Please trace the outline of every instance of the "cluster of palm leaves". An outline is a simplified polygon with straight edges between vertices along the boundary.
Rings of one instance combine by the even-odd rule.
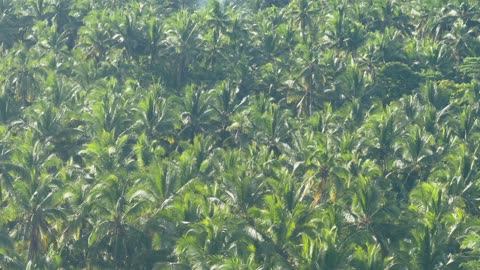
[[[480,121],[480,8],[475,1],[313,0],[184,1],[83,0],[0,0],[0,268],[15,269],[480,269]]]

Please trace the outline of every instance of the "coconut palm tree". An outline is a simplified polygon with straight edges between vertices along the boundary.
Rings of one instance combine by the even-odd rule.
[[[323,224],[320,228],[316,230],[314,237],[309,237],[306,235],[302,235],[302,243],[305,248],[303,249],[301,254],[304,259],[303,263],[299,265],[299,269],[348,269],[354,248],[352,245],[354,238],[355,240],[354,234],[349,234],[348,229],[345,225],[341,207],[331,205],[318,210],[319,212],[320,220]]]
[[[157,64],[157,60],[159,56],[159,51],[161,44],[162,41],[164,37],[163,32],[163,26],[158,19],[154,18],[151,18],[148,22],[146,26],[146,30],[148,34],[147,37],[147,45],[149,56],[150,64],[150,68],[155,68],[153,67]]]
[[[41,87],[41,83],[46,75],[46,71],[38,61],[38,56],[36,56],[23,45],[20,45],[20,47],[10,53],[7,57],[9,60],[5,81],[8,93],[21,102],[24,107],[27,106],[33,102],[38,91]]]
[[[108,50],[112,44],[112,33],[108,30],[112,29],[111,13],[107,10],[99,11],[101,10],[91,10],[83,19],[83,26],[78,29],[78,40],[77,47],[81,52],[82,55],[88,59],[91,59],[98,63],[98,62],[103,61]]]
[[[291,2],[288,6],[286,15],[292,19],[292,24],[297,25],[300,30],[300,36],[304,45],[307,45],[308,37],[311,36],[309,43],[313,43],[315,35],[313,27],[315,25],[313,13],[314,14],[319,11],[315,1],[301,0],[296,0]]]
[[[143,100],[139,102],[138,107],[133,109],[140,118],[135,124],[139,126],[140,130],[145,133],[148,138],[154,140],[158,141],[161,139],[166,139],[173,138],[175,126],[179,126],[176,120],[175,122],[174,116],[177,112],[174,106],[175,104],[173,99],[168,100],[155,93],[152,93],[147,96],[145,96]]]
[[[212,72],[216,72],[218,66],[217,62],[223,58],[224,58],[222,51],[224,46],[226,42],[226,35],[229,31],[231,22],[230,19],[231,13],[234,11],[229,10],[225,3],[221,3],[216,0],[208,1],[206,8],[209,12],[205,14],[206,25],[209,29],[208,32],[210,37],[207,44],[204,45],[209,53],[207,61],[207,68]],[[213,75],[211,73],[209,77]]]
[[[117,175],[110,175],[100,176],[99,183],[94,186],[89,195],[89,200],[92,205],[93,214],[97,217],[90,235],[88,241],[90,251],[88,260],[95,265],[112,267],[115,269],[130,269],[134,264],[138,267],[143,268],[141,262],[135,256],[149,248],[148,241],[145,234],[141,231],[135,221],[142,212],[144,204],[142,200],[137,201],[135,195],[129,195],[129,190],[132,184],[127,172],[122,172]]]
[[[298,65],[295,66],[300,69],[294,71],[294,76],[292,80],[288,80],[287,83],[288,87],[297,91],[298,93],[293,92],[293,94],[287,94],[287,102],[296,102],[296,108],[299,115],[312,116],[313,108],[318,106],[317,103],[322,102],[324,88],[321,87],[324,86],[323,67],[318,56],[320,48],[310,49],[299,44],[295,49],[298,56],[297,61]]]
[[[232,82],[222,81],[214,90],[212,101],[212,107],[215,111],[219,120],[220,124],[220,128],[216,131],[220,133],[220,140],[223,142],[227,137],[229,133],[228,128],[233,124],[232,119],[235,114],[239,111],[242,105],[244,105],[247,100],[247,96],[240,100],[239,97],[239,90]]]
[[[453,214],[452,208],[461,208],[461,202],[448,196],[440,185],[436,183],[424,183],[416,188],[411,194],[411,204],[410,208],[419,219],[419,224],[412,230],[413,244],[413,250],[410,251],[413,256],[410,259],[410,266],[414,269],[435,269],[441,265],[446,265],[449,257],[443,250],[449,250],[454,254],[458,252],[455,236],[458,223],[461,219],[456,218],[450,219],[450,210]]]
[[[179,135],[190,139],[191,143],[197,134],[210,130],[212,124],[216,119],[213,118],[213,111],[210,100],[212,97],[212,93],[204,90],[202,86],[194,85],[190,85],[185,88],[185,96],[182,102],[183,111],[180,116],[183,123],[183,127],[179,134]]]
[[[353,58],[357,58],[357,51],[363,44],[366,40],[366,36],[365,27],[361,24],[355,21],[348,19],[348,10],[344,4],[340,4],[332,14],[331,14],[326,22],[325,29],[325,36],[324,38],[327,45],[334,48],[338,50],[344,50],[351,54]]]
[[[372,242],[379,246],[383,258],[380,262],[381,264],[386,259],[386,255],[393,252],[389,248],[395,247],[401,239],[401,235],[405,234],[407,229],[397,223],[398,217],[401,212],[401,207],[392,202],[387,202],[386,197],[391,195],[382,192],[378,187],[380,186],[373,180],[360,175],[358,182],[353,184],[355,192],[352,196],[351,208],[349,212],[351,213],[350,220],[356,226],[356,230],[360,233],[364,232],[368,238],[372,239],[366,243]]]
[[[372,270],[379,269],[377,270],[384,269],[389,269],[393,268],[395,264],[392,257],[386,257],[381,254],[381,250],[380,245],[367,243],[365,247],[358,246],[355,250],[354,257],[352,261],[352,265],[357,269],[364,269]]]
[[[123,50],[124,54],[127,59],[132,59],[138,64],[140,54],[143,54],[146,49],[146,39],[142,33],[142,26],[140,20],[134,12],[130,12],[125,14],[115,14],[113,18],[110,18],[117,23],[115,23],[116,29],[116,34],[112,35],[112,39],[116,41]],[[153,37],[155,39],[156,32]],[[153,40],[154,44],[157,41]],[[154,28],[152,31],[156,31]]]
[[[432,145],[433,147],[434,138],[424,130],[415,125],[410,127],[408,132],[408,136],[402,139],[401,145],[399,148],[404,150],[403,156],[401,160],[402,164],[401,172],[402,176],[401,184],[398,186],[401,196],[405,199],[408,194],[419,182],[427,180],[431,172],[432,168],[431,164],[438,157],[434,154]]]
[[[10,231],[10,235],[14,238],[23,240],[20,247],[28,252],[24,255],[27,262],[37,267],[43,267],[45,256],[50,245],[56,246],[58,238],[58,232],[61,228],[60,221],[64,220],[66,216],[61,205],[60,189],[62,188],[62,184],[58,180],[56,173],[61,163],[59,159],[53,155],[48,153],[48,148],[39,141],[34,141],[23,145],[23,149],[19,150],[15,161],[23,167],[12,175],[17,179],[13,184],[15,192],[11,194],[12,202],[8,207],[12,207],[16,212],[13,225]]]
[[[165,30],[166,37],[162,42],[165,47],[164,52],[168,54],[164,56],[168,62],[171,68],[171,72],[170,76],[175,79],[172,85],[179,90],[188,82],[190,70],[190,65],[196,56],[196,52],[198,49],[198,39],[199,39],[197,18],[187,10],[183,9],[176,13],[166,21],[164,30]]]
[[[345,99],[348,101],[352,101],[356,100],[365,107],[369,106],[368,105],[368,97],[371,90],[372,83],[371,79],[366,72],[361,69],[357,64],[344,68],[346,69],[339,75],[337,81],[335,81],[335,89],[338,93],[337,94],[337,99]]]
[[[402,137],[404,132],[403,127],[404,123],[397,119],[397,114],[395,113],[395,109],[388,109],[385,111],[380,111],[376,114],[370,116],[368,121],[362,128],[366,137],[374,135],[371,140],[365,141],[368,152],[378,163],[385,177],[391,168],[395,153],[395,142]]]

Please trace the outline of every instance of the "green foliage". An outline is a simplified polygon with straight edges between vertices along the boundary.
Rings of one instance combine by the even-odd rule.
[[[480,253],[480,164],[480,83],[479,7],[475,1],[372,1],[246,0],[170,1],[101,0],[0,0],[0,269],[438,269],[478,269]]]
[[[463,64],[460,66],[460,70],[467,76],[471,78],[476,80],[480,79],[480,59],[477,57],[466,57],[464,60]]]
[[[406,65],[402,63],[394,62],[390,62],[383,65],[379,70],[377,75],[375,79],[376,85],[376,95],[380,97],[385,102],[389,102],[397,99],[405,95],[410,94],[419,87],[422,77],[418,74],[413,71]]]

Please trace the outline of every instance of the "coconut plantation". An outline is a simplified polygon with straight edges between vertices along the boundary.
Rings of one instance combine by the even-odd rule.
[[[0,0],[0,269],[51,270],[95,269],[294,270],[393,270],[480,269],[480,4],[472,0],[243,0]]]

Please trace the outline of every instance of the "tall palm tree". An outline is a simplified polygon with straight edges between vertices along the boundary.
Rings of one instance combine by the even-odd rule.
[[[385,199],[390,195],[386,192],[382,192],[375,181],[366,177],[360,176],[357,183],[353,185],[355,192],[352,196],[352,202],[350,211],[351,215],[350,219],[356,227],[359,233],[366,233],[373,243],[378,244],[383,257],[392,252],[389,248],[396,246],[401,239],[401,235],[405,234],[406,229],[396,222],[401,212],[401,207]]]
[[[401,5],[395,1],[387,0],[383,0],[375,3],[372,8],[374,16],[371,26],[372,30],[379,30],[380,32],[384,31],[387,27],[392,26],[399,30],[405,35],[411,35],[414,27],[411,23],[412,20],[410,19],[407,8],[409,8],[407,4]]]
[[[353,64],[352,66],[346,67],[343,73],[339,75],[337,81],[335,81],[335,88],[338,92],[338,99],[346,99],[347,101],[351,101],[358,100],[364,107],[368,106],[368,103],[364,105],[363,104],[367,101],[366,98],[371,90],[372,83],[371,79],[366,72],[361,69],[357,64]]]
[[[203,219],[201,223],[192,224],[191,229],[181,238],[177,242],[175,252],[179,257],[179,261],[185,265],[189,265],[197,269],[221,269],[234,262],[241,267],[257,268],[260,264],[253,260],[255,254],[247,248],[253,244],[246,231],[245,223],[237,217],[232,217],[229,213],[224,213],[218,208],[213,205],[212,210],[214,216]]]
[[[40,55],[40,57],[45,59],[46,64],[50,70],[54,70],[60,73],[67,74],[71,71],[70,66],[69,60],[71,56],[71,52],[68,50],[67,43],[68,38],[67,33],[63,32],[58,33],[57,28],[55,23],[50,26],[47,22],[41,21],[32,26],[33,35],[37,42],[34,48]]]
[[[83,20],[83,26],[78,31],[78,43],[77,48],[79,48],[85,58],[96,60],[97,63],[104,60],[106,54],[108,49],[111,45],[112,36],[109,30],[111,27],[110,12],[107,10],[99,11],[101,10],[93,10],[88,13]]]
[[[326,44],[338,50],[344,50],[351,54],[353,58],[357,58],[357,51],[363,44],[366,40],[367,35],[364,26],[361,24],[348,18],[348,10],[344,4],[340,4],[332,14],[331,14],[326,22],[325,29],[325,40]]]
[[[402,182],[399,187],[400,193],[403,197],[405,199],[407,195],[418,183],[417,181],[426,181],[430,174],[432,167],[431,163],[437,158],[433,151],[433,137],[424,130],[415,125],[410,128],[406,137],[401,140],[401,148],[404,149],[403,157],[399,160],[403,163],[401,167],[402,175]]]
[[[133,109],[134,111],[138,113],[140,119],[136,123],[147,136],[150,139],[154,139],[158,141],[161,139],[173,138],[175,126],[179,125],[174,118],[174,114],[177,113],[174,101],[173,99],[166,99],[161,97],[155,92],[145,96],[142,101],[139,102],[138,107]]]
[[[172,83],[179,91],[188,81],[190,70],[190,65],[194,60],[196,52],[198,49],[198,40],[199,38],[197,21],[193,13],[183,9],[176,13],[166,21],[165,25],[166,37],[162,42],[165,47],[168,54],[164,56],[171,61],[168,61],[171,66],[173,73],[170,75],[176,80]]]
[[[323,88],[325,79],[323,76],[323,64],[320,62],[319,55],[320,48],[310,49],[302,45],[298,45],[295,51],[298,55],[297,62],[300,65],[294,65],[299,69],[294,71],[294,75],[293,79],[287,81],[288,87],[298,91],[298,93],[288,94],[286,100],[290,102],[294,101],[299,115],[311,116],[313,111],[314,106],[319,106],[316,104],[322,102],[324,88]]]
[[[480,50],[480,46],[477,40],[473,37],[475,32],[480,31],[476,29],[469,29],[465,23],[466,22],[458,21],[453,24],[452,29],[447,33],[445,35],[442,40],[442,43],[448,44],[452,49],[453,56],[456,62],[456,63],[460,63],[463,58],[470,56],[477,56]]]
[[[123,50],[124,54],[127,59],[133,59],[137,64],[139,60],[139,56],[143,54],[147,46],[146,42],[146,38],[142,35],[140,18],[138,18],[134,11],[129,13],[114,15],[115,17],[111,19],[116,22],[116,34],[112,35],[112,39],[116,41]],[[154,40],[157,37],[153,36]],[[152,31],[156,31],[153,28]]]
[[[41,267],[45,255],[47,250],[50,245],[56,245],[58,232],[61,228],[60,221],[64,220],[66,216],[61,205],[60,190],[62,186],[55,173],[59,169],[60,160],[53,155],[48,153],[48,149],[39,141],[33,141],[31,145],[23,144],[24,149],[17,152],[16,162],[23,167],[22,171],[18,171],[15,175],[17,179],[14,183],[14,187],[15,193],[11,194],[13,203],[8,207],[13,207],[16,212],[13,226],[10,232],[11,237],[23,240],[22,248],[29,252],[25,256],[26,261]]]
[[[413,256],[410,259],[410,267],[414,269],[435,269],[441,265],[446,265],[450,257],[443,250],[450,250],[454,253],[457,252],[457,244],[454,239],[459,220],[449,218],[449,214],[451,208],[460,206],[459,201],[454,198],[450,198],[444,191],[442,186],[437,183],[423,183],[416,188],[410,195],[411,201],[410,209],[413,210],[420,223],[412,230],[413,243],[413,250],[410,251]]]
[[[158,19],[154,18],[151,18],[148,22],[146,26],[146,30],[148,34],[147,37],[147,42],[148,42],[147,46],[149,54],[150,66],[152,68],[154,67],[157,62],[157,61],[159,54],[161,43],[164,37],[163,28],[163,26]]]
[[[225,3],[221,3],[216,0],[209,1],[206,7],[208,11],[206,15],[206,24],[211,30],[211,36],[208,47],[209,47],[210,55],[207,61],[207,66],[209,70],[213,72],[217,70],[217,66],[219,56],[223,57],[221,52],[223,48],[223,44],[226,43],[225,37],[228,32],[230,28],[231,21],[230,20],[231,12],[227,7]]]
[[[27,106],[33,102],[38,89],[40,89],[42,81],[46,75],[46,71],[38,62],[37,56],[33,55],[33,51],[27,51],[27,48],[23,44],[15,50],[11,51],[7,58],[10,61],[6,75],[5,83],[7,86],[8,92],[17,99],[20,100],[23,106]],[[33,59],[37,59],[37,62]]]
[[[461,198],[465,201],[466,211],[469,212],[476,213],[478,208],[476,205],[476,201],[472,199],[477,191],[478,187],[474,184],[474,180],[480,172],[474,159],[478,148],[472,149],[465,143],[456,144],[452,143],[452,147],[450,151],[445,154],[444,158],[447,163],[447,168],[435,167],[434,170],[433,175],[441,179],[447,186],[449,195]]]
[[[315,1],[301,0],[296,0],[291,2],[288,6],[286,15],[292,19],[292,23],[299,26],[300,31],[300,35],[302,39],[304,45],[307,45],[307,41],[314,43],[314,37],[315,33],[313,28],[315,23],[313,14],[319,11]],[[309,41],[308,37],[311,36],[310,41]]]
[[[314,236],[310,237],[306,235],[302,235],[302,244],[305,248],[301,252],[303,259],[303,263],[299,265],[299,269],[348,269],[349,264],[352,256],[353,250],[352,242],[355,239],[354,234],[349,235],[344,220],[341,207],[330,205],[318,210],[319,212],[320,220],[323,224],[316,231]]]
[[[128,172],[118,172],[118,175],[105,175],[98,178],[99,183],[94,186],[89,195],[89,200],[92,205],[93,214],[97,217],[90,235],[88,239],[90,252],[90,258],[88,260],[95,264],[111,267],[115,269],[130,269],[134,264],[138,267],[143,267],[135,256],[148,248],[148,240],[143,232],[138,228],[139,224],[135,224],[135,220],[142,212],[144,204],[142,200],[137,201],[134,195],[130,195],[131,179],[129,179]]]
[[[281,111],[279,105],[266,101],[264,105],[261,96],[257,102],[258,106],[257,110],[263,110],[263,113],[257,112],[253,115],[254,123],[253,121],[253,126],[257,129],[254,135],[257,142],[264,143],[272,151],[276,154],[280,154],[280,149],[282,148],[282,144],[286,143],[289,139],[289,125],[288,121],[291,116],[291,112],[287,110]],[[266,106],[263,109],[262,106]]]
[[[183,124],[183,128],[180,132],[180,136],[185,136],[192,142],[196,135],[209,130],[212,125],[212,122],[217,120],[213,118],[213,111],[210,100],[213,94],[209,91],[204,91],[202,86],[194,85],[185,86],[185,96],[181,105],[183,106],[181,116]]]
[[[92,205],[89,200],[89,194],[92,188],[92,183],[93,178],[91,173],[83,169],[77,164],[71,163],[66,165],[66,172],[64,181],[68,181],[68,184],[64,187],[63,197],[67,214],[67,220],[60,239],[62,239],[59,253],[62,257],[62,265],[76,265],[79,267],[85,267],[89,264],[88,257],[89,259],[88,239],[93,229],[94,216],[92,210]]]
[[[233,83],[226,81],[222,81],[214,90],[212,101],[212,107],[215,111],[219,120],[220,124],[220,128],[216,131],[220,133],[220,140],[223,142],[227,137],[229,133],[228,129],[232,124],[233,117],[240,109],[242,105],[244,105],[247,100],[247,96],[240,100],[239,97],[239,89]]]
[[[369,58],[376,64],[389,62],[393,61],[404,62],[407,60],[407,56],[405,52],[404,45],[404,38],[399,30],[394,29],[390,27],[387,27],[384,32],[376,32],[371,36],[372,41],[366,44],[370,47],[369,50]]]
[[[395,147],[396,141],[402,137],[404,132],[403,127],[404,123],[397,119],[395,109],[388,109],[385,111],[380,111],[376,114],[370,116],[368,121],[362,128],[366,137],[373,136],[370,140],[365,142],[369,144],[366,149],[368,149],[367,155],[369,155],[377,161],[382,170],[385,177],[391,168],[391,167],[395,153]]]
[[[451,53],[452,48],[446,44],[427,37],[428,38],[423,39],[419,45],[418,51],[415,56],[419,57],[417,53],[420,53],[420,60],[424,66],[437,71],[442,72],[442,74],[447,75],[448,70],[451,69],[452,61],[452,51]]]
[[[91,129],[90,131],[98,133],[103,131],[111,132],[119,136],[128,132],[133,126],[133,120],[129,116],[134,113],[132,100],[127,98],[127,93],[115,93],[113,89],[109,89],[104,92],[98,86],[94,96],[89,97],[89,102],[91,102],[89,110],[90,110],[91,114],[87,116],[91,122]],[[108,87],[115,87],[116,83],[116,80],[112,78],[110,82],[113,85]]]

